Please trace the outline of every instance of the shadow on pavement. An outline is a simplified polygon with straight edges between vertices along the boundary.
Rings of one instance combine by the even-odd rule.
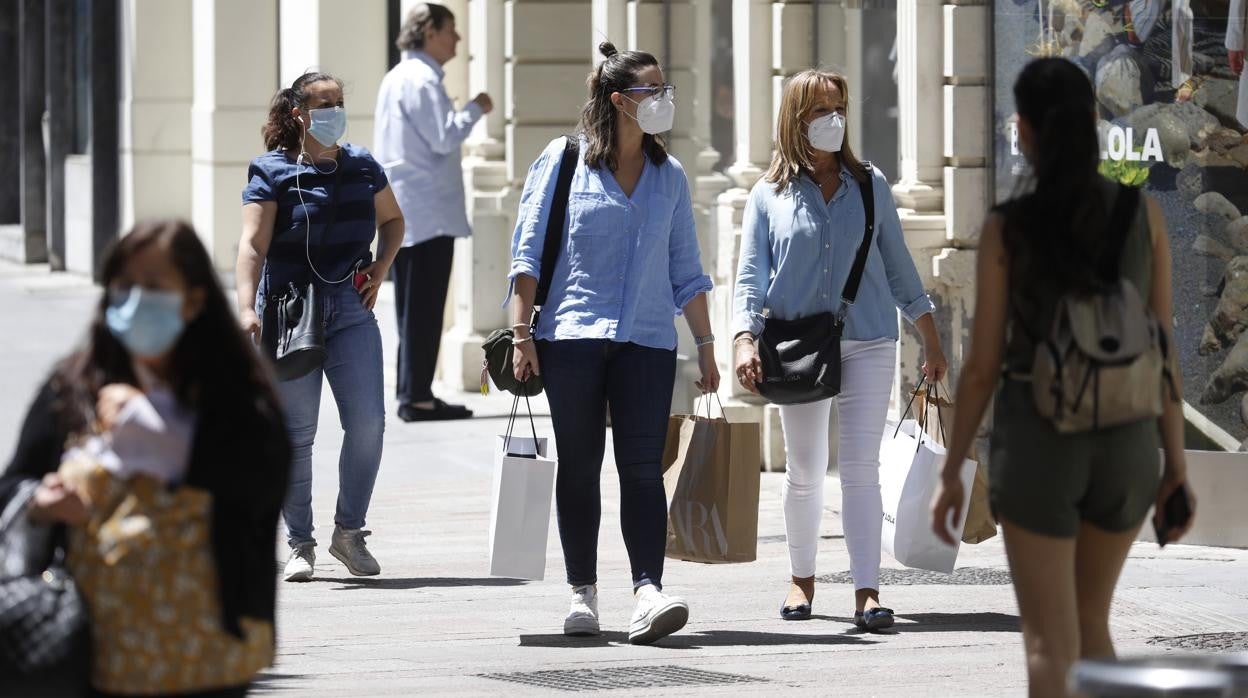
[[[1018,616],[992,612],[981,612],[977,613],[928,613],[898,614],[896,617],[900,622],[893,627],[893,631],[903,633],[926,632],[1005,632],[1016,633],[1021,632]]]
[[[283,686],[282,683],[286,681],[297,680],[308,678],[306,675],[298,674],[287,674],[275,672],[261,672],[253,681],[249,693],[256,694],[276,693],[289,690],[293,690],[293,687]]]
[[[669,649],[697,649],[709,647],[752,647],[802,645],[861,645],[874,644],[873,640],[866,640],[854,635],[834,635],[771,633],[750,631],[712,630],[702,632],[672,635],[657,642],[652,646]],[[520,635],[520,647],[530,647],[584,648],[627,644],[627,634],[623,632],[606,632],[599,636],[583,637],[570,637],[560,634],[534,635]]]
[[[507,587],[527,584],[524,580],[501,578],[380,578],[348,577],[342,578],[314,577],[312,582],[335,583],[344,585],[334,590],[376,589],[391,590],[407,590],[425,588],[469,587]]]

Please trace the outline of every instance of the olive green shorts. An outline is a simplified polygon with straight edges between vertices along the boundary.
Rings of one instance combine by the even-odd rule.
[[[1083,521],[1109,532],[1126,532],[1138,527],[1155,501],[1160,481],[1161,462],[1158,426],[1154,419],[1081,434],[1061,434],[1034,410],[1030,384],[1006,379],[997,393],[991,439],[989,474],[991,506],[998,517],[1034,533],[1057,537],[1074,537]]]

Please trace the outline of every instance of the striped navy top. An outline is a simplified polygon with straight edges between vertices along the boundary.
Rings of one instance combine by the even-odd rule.
[[[371,261],[371,244],[376,234],[374,196],[389,185],[383,169],[365,148],[344,142],[340,155],[341,179],[337,214],[327,240],[323,238],[326,224],[329,220],[334,185],[338,174],[326,162],[316,166],[298,163],[283,149],[272,150],[254,159],[249,166],[247,184],[242,193],[243,203],[274,201],[278,207],[272,238],[262,273],[259,293],[263,295],[292,283],[302,284],[319,279],[309,269],[307,245],[310,241],[310,257],[321,277],[334,281],[346,276],[358,261],[366,265]],[[309,220],[311,235],[307,237]]]

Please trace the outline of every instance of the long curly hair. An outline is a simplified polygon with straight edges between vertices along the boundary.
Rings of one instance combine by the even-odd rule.
[[[266,150],[284,149],[289,150],[297,150],[300,145],[304,127],[291,113],[295,107],[304,108],[308,101],[307,86],[318,82],[329,81],[336,83],[341,90],[343,82],[335,76],[319,71],[310,71],[296,78],[290,87],[281,89],[272,99],[267,120],[262,129],[262,135]]]
[[[587,81],[589,97],[581,112],[579,130],[586,138],[588,145],[583,159],[587,166],[597,169],[605,165],[610,170],[617,170],[616,133],[618,127],[619,111],[609,98],[613,93],[632,87],[640,71],[660,64],[651,53],[636,51],[619,52],[611,42],[601,42],[598,49],[604,59],[590,74]],[[642,144],[643,151],[653,165],[660,165],[667,161],[668,155],[663,139],[659,135],[644,134]]]

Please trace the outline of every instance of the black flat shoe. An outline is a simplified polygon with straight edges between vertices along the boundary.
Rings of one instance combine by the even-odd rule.
[[[782,619],[788,621],[797,621],[810,619],[812,612],[812,607],[810,603],[806,603],[795,606],[782,606],[780,613]]]
[[[421,408],[409,403],[401,405],[398,410],[398,417],[405,422],[426,421],[445,421],[471,418],[474,414],[471,410],[461,405],[448,404],[440,399],[434,398],[434,408]]]
[[[894,624],[894,612],[890,609],[879,607],[868,610],[864,612],[856,611],[854,615],[854,624],[861,630],[872,632],[892,627]]]

